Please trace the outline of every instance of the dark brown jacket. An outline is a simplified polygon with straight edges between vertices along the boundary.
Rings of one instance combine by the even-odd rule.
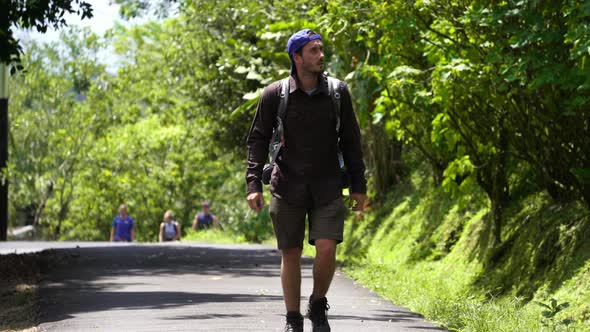
[[[290,91],[284,126],[285,143],[278,157],[271,177],[270,188],[273,195],[295,205],[309,205],[322,206],[342,196],[341,177],[337,154],[336,111],[328,91],[327,80],[324,75],[319,75],[318,89],[311,96],[297,87],[297,80],[290,76]],[[248,193],[262,192],[261,178],[263,165],[269,161],[268,148],[271,139],[280,101],[281,82],[277,81],[266,87],[263,92],[247,139],[248,151],[248,163],[246,178]],[[350,180],[350,191],[354,193],[366,193],[365,166],[362,157],[360,131],[352,106],[350,95],[346,84],[342,82],[340,86],[341,117],[340,132],[340,145]]]

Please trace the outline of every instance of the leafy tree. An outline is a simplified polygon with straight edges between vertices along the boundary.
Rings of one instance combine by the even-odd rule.
[[[11,192],[10,201],[15,202],[13,211],[22,211],[31,216],[33,224],[38,224],[46,202],[51,197],[55,196],[59,201],[58,212],[54,216],[57,221],[57,233],[59,233],[59,226],[66,216],[69,204],[72,199],[72,178],[80,166],[80,160],[89,137],[89,130],[93,125],[91,112],[79,102],[85,98],[91,79],[104,71],[104,67],[98,64],[95,57],[100,44],[89,29],[82,30],[74,29],[62,35],[63,49],[54,44],[43,46],[35,44],[29,45],[27,54],[23,59],[23,65],[28,71],[17,76],[13,81],[12,87],[15,92],[13,99],[14,120],[11,130],[11,153],[14,157],[10,164],[11,180],[15,187]]]
[[[84,1],[78,0],[27,1],[9,0],[2,0],[0,3],[3,9],[0,21],[0,63],[8,63],[17,59],[22,52],[22,48],[14,37],[14,28],[34,28],[40,32],[46,32],[48,27],[59,28],[66,25],[66,20],[62,17],[67,13],[74,13],[81,16],[82,19],[92,17],[92,8],[90,4]]]
[[[107,74],[92,55],[103,46],[101,39],[88,35],[66,39],[65,48],[31,48],[31,74],[13,79],[15,86],[31,85],[31,90],[18,97],[18,132],[13,130],[13,150],[18,159],[11,165],[12,180],[18,182],[13,209],[32,210],[56,238],[106,239],[118,203],[127,202],[138,222],[140,240],[154,240],[164,210],[172,208],[187,228],[201,199],[213,200],[224,227],[258,240],[270,232],[266,226],[242,222],[247,210],[243,197],[244,140],[262,87],[289,74],[289,59],[283,47],[291,32],[306,27],[318,30],[324,37],[329,72],[348,81],[363,134],[373,199],[381,203],[412,165],[401,163],[416,153],[431,166],[433,180],[460,199],[465,193],[484,192],[491,210],[488,220],[494,245],[504,242],[503,213],[517,193],[546,189],[557,202],[589,201],[588,113],[589,87],[587,6],[580,3],[564,1],[544,4],[532,1],[483,3],[475,1],[348,1],[281,3],[274,1],[155,1],[120,0],[126,16],[153,15],[154,8],[166,7],[178,12],[173,16],[129,28],[117,26],[106,37],[122,60],[115,76]],[[60,93],[57,99],[45,92],[53,89]],[[27,144],[35,146],[27,156]]]
[[[406,2],[385,3],[376,1],[358,2],[336,1],[328,6],[322,26],[330,37],[335,40],[333,66],[336,72],[345,77],[351,85],[361,123],[365,131],[366,151],[375,192],[378,199],[383,197],[402,178],[402,143],[404,142],[418,148],[430,161],[435,171],[435,181],[440,184],[447,161],[431,144],[431,122],[438,113],[430,111],[427,76],[429,65],[420,49],[419,31],[414,19],[408,11],[411,5]],[[395,15],[396,19],[392,20],[390,15]]]
[[[451,190],[468,190],[475,182],[487,193],[492,210],[491,228],[495,244],[501,243],[503,211],[510,200],[510,178],[519,178],[518,169],[531,168],[536,171],[539,187],[545,187],[556,200],[587,199],[588,164],[586,153],[580,147],[588,145],[588,115],[580,109],[588,103],[586,54],[579,45],[587,45],[587,26],[581,22],[589,7],[566,1],[542,5],[537,2],[502,2],[486,4],[474,1],[432,2],[337,1],[317,8],[324,19],[322,25],[328,32],[345,37],[336,51],[336,67],[343,73],[349,70],[361,117],[383,125],[391,139],[386,145],[378,142],[384,135],[370,135],[371,125],[364,121],[364,130],[369,132],[368,156],[386,156],[394,137],[419,150],[432,166],[435,180]],[[387,191],[388,185],[374,188],[378,191]]]

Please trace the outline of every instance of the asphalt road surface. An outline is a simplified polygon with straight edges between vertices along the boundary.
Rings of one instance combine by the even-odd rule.
[[[0,242],[0,254],[38,251],[53,247],[55,259],[43,276],[40,291],[41,312],[40,331],[281,331],[284,325],[284,308],[280,284],[280,257],[278,251],[269,247],[253,245],[220,245],[181,243],[175,244],[141,244]],[[328,296],[330,307],[328,315],[333,331],[444,331],[434,324],[426,321],[420,316],[379,297],[337,272]],[[311,270],[312,261],[305,258],[303,266],[302,291],[302,313],[306,307],[307,298],[312,288]],[[304,331],[311,331],[311,323],[306,318]]]

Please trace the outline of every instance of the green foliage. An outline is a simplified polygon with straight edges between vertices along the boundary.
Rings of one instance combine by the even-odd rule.
[[[268,238],[274,234],[273,231],[272,224],[268,210],[268,204],[266,204],[261,211],[262,212],[257,213],[251,212],[253,210],[249,210],[244,219],[244,221],[238,224],[237,233],[242,234],[248,242],[261,243]]]
[[[396,303],[403,304],[448,328],[463,331],[587,331],[590,276],[587,238],[589,212],[581,204],[553,205],[548,195],[536,193],[521,199],[506,211],[505,240],[500,248],[489,247],[488,240],[489,226],[484,221],[489,212],[484,193],[470,194],[467,203],[458,201],[442,188],[433,188],[432,182],[424,179],[424,174],[429,168],[417,166],[411,182],[403,184],[390,197],[389,203],[372,211],[359,220],[348,220],[345,227],[345,241],[338,247],[338,257],[350,275]],[[553,311],[551,318],[545,318],[535,302],[548,302]],[[552,297],[570,303],[568,308],[549,302]],[[538,223],[545,224],[544,228],[538,227]]]
[[[9,178],[11,223],[33,222],[45,239],[106,240],[119,203],[125,202],[136,221],[139,241],[155,241],[164,212],[173,209],[189,240],[272,242],[272,227],[267,213],[250,213],[244,198],[245,139],[262,87],[289,74],[289,59],[284,49],[289,34],[304,27],[322,33],[326,47],[326,65],[330,73],[347,81],[362,131],[372,212],[346,225],[347,241],[340,247],[339,257],[349,263],[352,274],[394,300],[406,304],[449,327],[467,331],[530,331],[571,328],[560,323],[572,317],[576,328],[589,320],[588,293],[571,291],[590,287],[588,246],[590,187],[590,133],[590,68],[587,64],[590,46],[589,4],[584,1],[379,1],[279,2],[275,1],[117,0],[125,17],[157,15],[161,19],[130,27],[117,26],[102,37],[77,28],[65,32],[59,45],[29,45],[22,61],[26,70],[12,77]],[[221,229],[195,233],[189,229],[200,201],[208,199]],[[107,73],[95,55],[109,45],[121,59],[115,74]],[[545,324],[532,300],[544,303],[553,297],[571,304],[567,310],[549,301],[550,318]],[[39,25],[54,24],[56,11]],[[313,248],[305,245],[305,253],[313,255]]]
[[[186,53],[184,42],[196,42],[185,35],[188,27],[179,19],[170,19],[162,23],[152,22],[128,29],[119,26],[107,34],[105,39],[74,30],[62,38],[67,52],[54,45],[40,47],[32,45],[27,60],[27,73],[15,78],[14,84],[29,84],[29,89],[15,88],[23,94],[14,99],[13,155],[17,156],[11,168],[11,182],[18,184],[11,193],[12,224],[21,214],[30,215],[46,236],[63,239],[107,239],[112,219],[120,203],[126,202],[137,223],[137,236],[140,241],[155,241],[164,210],[173,209],[185,229],[189,227],[200,200],[209,199],[223,229],[236,234],[246,234],[250,241],[263,241],[273,232],[267,217],[259,222],[245,223],[243,217],[248,209],[243,198],[243,167],[236,161],[248,125],[250,113],[230,118],[234,106],[223,105],[234,96],[238,106],[243,89],[230,90],[226,76],[210,72],[211,66],[219,62],[203,62]],[[119,54],[127,55],[116,76],[107,75],[93,56],[107,41],[112,43]],[[203,42],[213,48],[232,47],[215,38],[206,37],[214,28],[203,32]],[[228,5],[225,12],[220,12],[220,20],[228,20],[234,9]],[[185,14],[195,15],[195,20],[206,20],[202,13],[189,8]],[[61,90],[53,89],[58,94],[47,94],[58,82]],[[218,86],[205,87],[216,78]],[[246,82],[241,78],[232,80],[238,85]],[[45,128],[48,136],[33,128]],[[42,125],[49,119],[55,126]],[[38,152],[27,147],[41,147]],[[170,61],[177,65],[169,68]],[[53,109],[64,110],[58,114]]]
[[[11,89],[15,92],[11,101],[11,110],[13,115],[10,134],[12,158],[9,165],[10,181],[14,186],[9,194],[10,201],[14,202],[13,211],[22,211],[32,216],[33,222],[38,223],[41,211],[50,196],[55,197],[55,212],[52,216],[57,220],[58,229],[66,216],[73,186],[72,179],[81,167],[80,162],[90,139],[90,132],[96,128],[91,109],[85,107],[79,102],[88,91],[92,77],[101,73],[105,68],[96,62],[96,52],[101,46],[90,31],[74,29],[63,35],[64,47],[59,49],[54,45],[41,46],[31,45],[27,54],[23,59],[23,64],[27,70],[25,74],[18,75],[11,81]],[[80,35],[86,38],[80,41]]]
[[[564,302],[558,304],[557,299],[551,298],[551,300],[547,303],[536,301],[535,303],[545,309],[541,313],[544,318],[544,325],[553,329],[551,330],[558,330],[558,326],[561,325],[567,326],[574,322],[570,319],[564,319],[555,323],[555,318],[558,313],[568,308],[570,303]]]
[[[40,32],[46,32],[48,27],[59,28],[66,25],[66,20],[62,17],[67,13],[74,13],[83,19],[93,17],[92,8],[90,4],[85,1],[77,0],[30,1],[25,2],[8,0],[2,0],[1,5],[3,10],[2,19],[0,22],[0,62],[5,63],[10,63],[11,61],[18,60],[22,52],[22,48],[14,37],[13,34],[15,26],[22,28],[34,28]]]
[[[206,159],[223,159],[230,164],[243,157],[243,143],[261,88],[288,73],[289,61],[283,46],[289,34],[303,26],[318,29],[325,37],[329,71],[348,80],[363,131],[373,199],[383,202],[389,190],[408,175],[403,151],[414,148],[430,164],[433,179],[460,200],[472,191],[484,190],[491,204],[491,216],[485,220],[491,224],[495,247],[503,241],[503,214],[509,205],[512,188],[521,168],[530,170],[539,188],[545,188],[556,202],[588,201],[587,169],[588,113],[582,111],[588,104],[585,24],[581,24],[588,8],[576,3],[532,5],[525,2],[485,4],[467,1],[447,3],[423,2],[333,1],[325,4],[230,1],[156,1],[119,1],[129,16],[141,15],[158,7],[178,10],[178,16],[129,28],[118,26],[103,39],[89,34],[64,36],[67,54],[51,46],[29,61],[50,64],[48,72],[67,98],[30,98],[24,106],[33,109],[48,105],[65,110],[80,108],[79,117],[54,117],[57,123],[70,123],[70,127],[47,130],[56,136],[47,140],[28,128],[22,133],[32,141],[64,147],[44,164],[30,158],[48,154],[46,147],[30,157],[23,154],[26,137],[14,137],[17,158],[10,168],[16,178],[29,178],[17,189],[20,205],[13,212],[24,211],[38,218],[46,201],[52,216],[60,220],[52,232],[57,235],[75,197],[73,180],[83,158],[66,158],[90,150],[95,158],[104,159],[103,168],[118,161],[109,155],[127,153],[143,162],[143,155],[164,154],[141,166],[142,173],[127,164],[114,165],[145,176],[162,178],[149,191],[162,194],[156,187],[180,185],[180,204],[164,203],[184,209],[198,196],[193,188],[200,177],[188,168],[189,163],[206,163]],[[118,149],[104,140],[112,134],[135,130],[147,118],[154,123],[144,129],[154,131],[162,140],[146,148],[133,140],[121,143],[127,149]],[[107,74],[92,56],[106,43],[111,43],[123,60],[115,78]],[[28,76],[35,92],[52,87],[42,71]],[[153,169],[169,156],[187,182],[168,178],[173,166]],[[158,221],[161,208],[141,215],[142,220]],[[228,218],[236,221],[244,210],[228,208]],[[107,147],[102,158],[92,146],[98,142]],[[159,148],[168,139],[175,143],[168,150]],[[177,156],[186,154],[201,156],[189,161]],[[107,200],[121,201],[128,198],[113,194]],[[200,144],[187,144],[193,134]],[[190,219],[191,212],[183,210],[183,219]],[[70,90],[86,98],[81,103]],[[50,170],[61,169],[63,173],[51,175]]]
[[[433,1],[332,1],[322,13],[321,27],[334,35],[336,51],[331,63],[333,69],[350,82],[365,133],[368,160],[376,191],[388,191],[392,186],[379,186],[383,173],[378,169],[395,166],[390,159],[372,157],[385,154],[387,147],[399,140],[418,150],[431,166],[435,182],[456,193],[458,189],[453,183],[467,179],[466,187],[480,186],[486,193],[491,204],[493,217],[488,219],[494,229],[495,246],[501,243],[503,214],[511,198],[510,178],[518,175],[515,170],[526,166],[534,171],[538,185],[547,189],[553,199],[560,202],[583,201],[590,202],[589,189],[582,170],[588,167],[588,133],[589,113],[582,110],[589,106],[587,48],[583,49],[578,45],[588,45],[588,24],[581,22],[588,13],[588,4],[577,2],[500,2],[486,3],[474,1],[437,2]],[[370,144],[383,134],[373,131],[368,123],[383,125],[389,137],[388,144]],[[465,164],[465,159],[471,162],[469,174],[457,175],[458,165]],[[376,194],[377,199],[384,196],[382,192]]]
[[[119,14],[124,18],[133,18],[148,15],[154,15],[160,17],[166,17],[170,15],[170,13],[174,11],[175,6],[180,1],[176,0],[160,0],[156,1],[152,0],[114,0],[114,3],[120,5]]]
[[[248,243],[245,238],[241,235],[233,233],[218,229],[208,229],[196,231],[191,229],[187,229],[183,235],[181,240],[184,241],[202,242],[209,243],[220,243],[227,244],[244,243]]]

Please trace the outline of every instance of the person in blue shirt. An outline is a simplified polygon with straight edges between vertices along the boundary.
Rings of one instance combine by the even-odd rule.
[[[205,201],[202,204],[202,211],[196,214],[192,225],[192,229],[196,230],[200,230],[208,228],[217,226],[217,217],[210,213],[210,209],[209,202]]]
[[[110,237],[110,241],[113,242],[113,241],[117,242],[121,241],[130,242],[134,241],[135,235],[134,224],[134,220],[129,216],[127,212],[127,208],[126,204],[122,204],[119,208],[119,215],[115,217],[113,221],[112,226]]]

